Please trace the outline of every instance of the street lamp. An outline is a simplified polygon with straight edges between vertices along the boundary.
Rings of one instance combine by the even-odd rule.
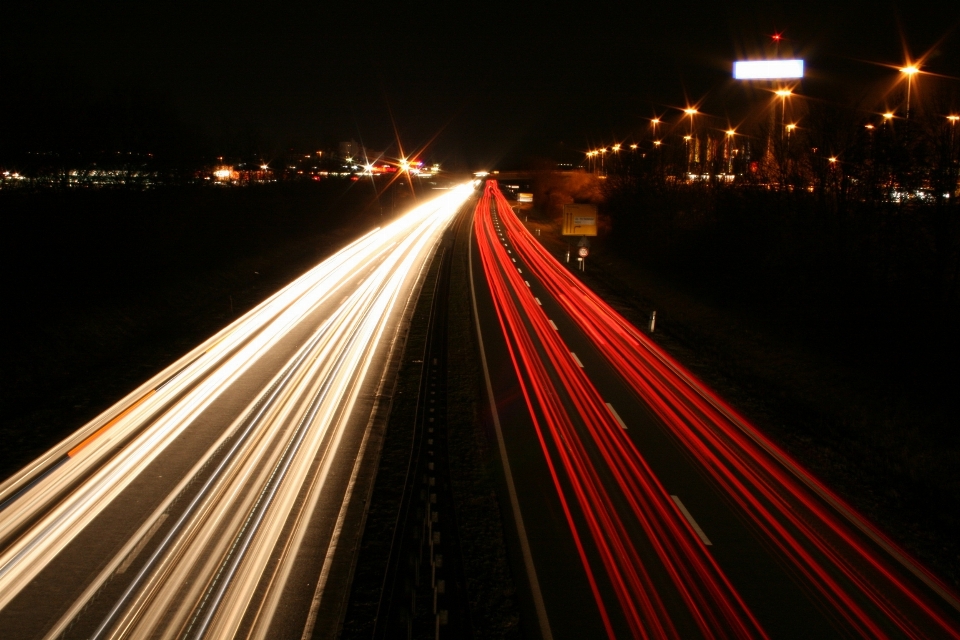
[[[733,157],[735,154],[735,150],[731,148],[736,132],[732,127],[725,132],[726,136],[727,146],[726,152],[727,158],[727,173],[733,173]]]
[[[919,72],[919,68],[914,65],[909,65],[900,69],[900,72],[906,74],[908,85],[906,113],[906,118],[910,119],[910,108],[911,94],[912,80],[913,76]]]
[[[697,108],[688,107],[683,110],[685,114],[690,117],[690,136],[692,137],[693,133],[694,121],[694,117],[698,112]]]
[[[781,128],[785,123],[785,103],[786,99],[792,95],[792,91],[789,89],[779,89],[775,91],[776,95],[781,98]],[[781,141],[783,138],[783,129],[781,129]]]

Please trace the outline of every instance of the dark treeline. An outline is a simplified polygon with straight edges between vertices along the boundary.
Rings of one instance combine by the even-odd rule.
[[[618,161],[608,162],[606,179],[601,182],[615,242],[635,253],[640,262],[698,283],[701,288],[751,306],[775,306],[805,316],[836,310],[834,319],[860,328],[856,335],[873,338],[870,326],[882,331],[894,326],[923,329],[923,333],[952,326],[960,310],[960,210],[958,187],[960,132],[956,121],[936,113],[911,114],[911,118],[865,115],[854,110],[814,104],[804,120],[811,124],[777,133],[774,125],[752,137],[720,134],[696,136],[694,141],[679,139],[644,152],[623,152]],[[955,342],[944,330],[940,339]]]

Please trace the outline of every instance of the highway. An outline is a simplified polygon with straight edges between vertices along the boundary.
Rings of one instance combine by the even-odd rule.
[[[0,486],[0,635],[4,638],[131,638],[324,637],[334,630],[352,560],[352,547],[362,522],[362,504],[373,475],[384,418],[389,409],[388,388],[420,283],[444,229],[475,190],[469,183],[450,190],[345,247],[193,350]]]
[[[527,636],[549,638],[829,638],[960,638],[960,602],[953,592],[809,473],[586,287],[524,228],[493,181],[489,181],[476,207],[471,254],[471,279],[490,412],[503,469],[506,496],[501,502],[513,529],[512,552],[529,606],[524,610]]]

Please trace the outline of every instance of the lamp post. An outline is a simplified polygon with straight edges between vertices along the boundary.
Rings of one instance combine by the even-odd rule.
[[[780,89],[775,92],[777,96],[781,98],[781,118],[780,122],[781,134],[781,142],[783,141],[785,120],[785,103],[787,98],[792,95],[792,91],[789,89]]]
[[[919,68],[915,65],[912,64],[900,69],[900,72],[905,74],[907,78],[908,89],[907,94],[906,117],[909,121],[911,111],[910,107],[912,82],[913,76],[919,72]]]
[[[687,144],[686,154],[687,158],[687,172],[690,173],[691,156],[691,152],[693,145],[692,141],[694,134],[694,117],[699,111],[693,107],[688,107],[683,110],[690,120],[689,135],[684,138]]]
[[[692,138],[694,130],[694,117],[698,112],[697,108],[689,107],[683,110],[685,114],[689,116],[690,120],[690,137]]]
[[[733,174],[733,160],[735,153],[733,146],[734,136],[736,135],[736,131],[731,128],[726,131],[727,153],[727,174]]]

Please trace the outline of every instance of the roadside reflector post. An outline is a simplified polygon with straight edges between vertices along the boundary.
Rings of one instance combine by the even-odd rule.
[[[569,263],[570,261],[570,247],[568,246],[566,253],[566,262]]]
[[[653,333],[655,329],[656,315],[656,310],[652,311],[652,312],[650,316],[649,329],[650,333]]]

